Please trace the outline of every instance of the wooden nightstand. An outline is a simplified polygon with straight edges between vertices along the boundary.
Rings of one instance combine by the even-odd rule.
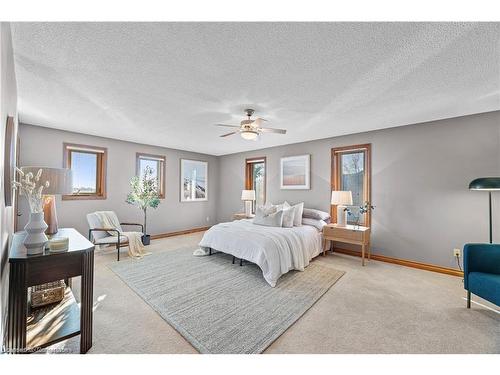
[[[365,249],[367,252],[368,259],[370,259],[370,228],[361,226],[348,225],[344,227],[338,226],[335,224],[330,224],[323,227],[323,255],[326,255],[326,247],[327,241],[334,241],[353,244],[361,246],[362,252],[362,265],[365,266]]]
[[[255,216],[256,215],[252,214],[249,216],[248,216],[244,213],[235,213],[233,216],[233,220],[250,219],[254,218]]]

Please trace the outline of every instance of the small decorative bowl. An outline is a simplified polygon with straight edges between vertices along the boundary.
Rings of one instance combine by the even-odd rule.
[[[49,240],[48,243],[49,251],[52,252],[64,252],[68,250],[69,246],[69,238],[67,237],[57,237]]]

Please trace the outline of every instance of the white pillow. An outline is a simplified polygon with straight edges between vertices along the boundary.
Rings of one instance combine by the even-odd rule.
[[[277,227],[281,227],[282,226],[283,216],[283,211],[279,211],[266,215],[262,208],[258,207],[256,211],[255,217],[253,220],[253,224],[267,226]]]
[[[290,206],[287,201],[284,202],[280,204],[274,205],[272,206],[275,207],[277,211],[279,211],[290,207]]]
[[[304,207],[304,203],[302,202],[298,204],[291,206],[285,200],[284,204],[288,205],[290,207],[295,210],[294,221],[294,226],[301,226],[302,224],[302,218]]]
[[[256,209],[256,211],[260,209],[262,211],[263,215],[268,215],[274,213],[278,211],[277,206],[275,206],[271,204],[266,203],[265,205],[258,206]],[[256,213],[257,215],[257,212]]]
[[[292,207],[288,207],[290,208],[285,208],[282,210],[280,211],[283,213],[282,226],[288,228],[292,228],[294,225],[295,209]]]

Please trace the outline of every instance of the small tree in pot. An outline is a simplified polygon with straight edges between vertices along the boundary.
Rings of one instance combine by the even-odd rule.
[[[160,202],[157,180],[153,175],[153,170],[148,166],[147,166],[142,177],[134,176],[130,181],[132,191],[127,196],[126,202],[137,206],[144,212],[144,234],[142,239],[145,246],[150,244],[150,237],[147,233],[147,208],[157,208]]]

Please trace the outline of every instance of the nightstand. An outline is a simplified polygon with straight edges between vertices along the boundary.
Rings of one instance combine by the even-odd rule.
[[[244,213],[235,213],[233,216],[233,220],[250,219],[254,218],[255,216],[256,215],[252,214],[248,216]]]
[[[370,228],[361,226],[348,225],[344,227],[338,226],[335,224],[330,224],[323,227],[323,255],[326,255],[326,245],[327,241],[333,241],[353,244],[361,246],[362,264],[364,267],[365,263],[365,252],[367,252],[368,259],[370,259]]]

